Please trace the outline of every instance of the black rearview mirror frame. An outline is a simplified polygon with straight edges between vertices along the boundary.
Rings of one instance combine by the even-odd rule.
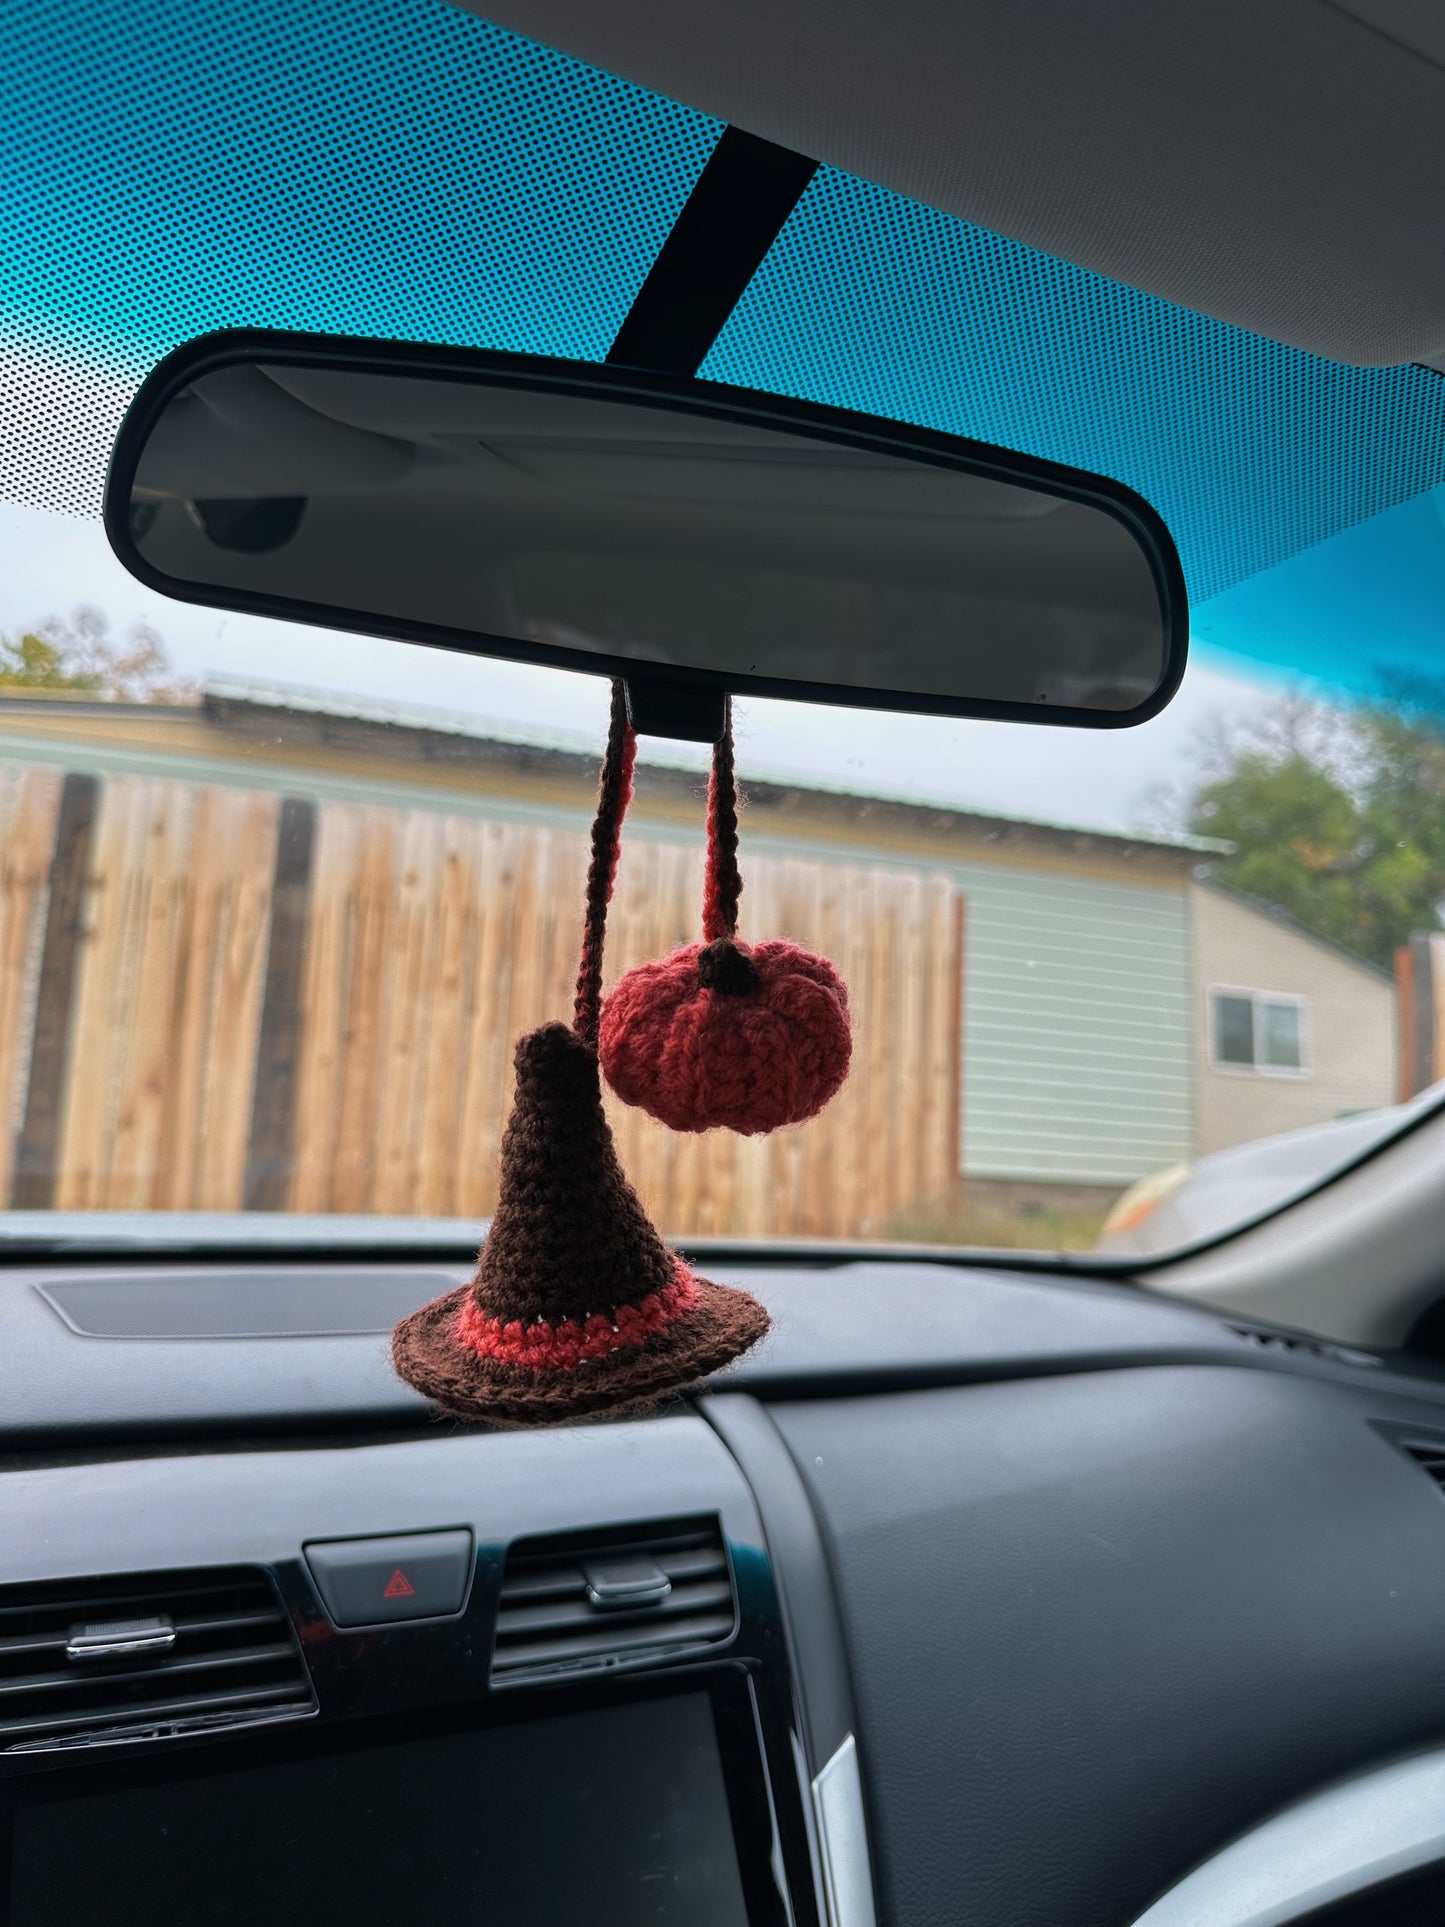
[[[1156,716],[1174,696],[1184,672],[1188,639],[1187,596],[1177,551],[1163,520],[1143,498],[1116,481],[1029,456],[871,416],[688,378],[676,378],[609,364],[589,364],[499,352],[256,330],[211,334],[170,353],[144,381],[121,424],[108,471],[103,524],[115,555],[134,578],[167,597],[210,607],[628,681],[654,715],[705,715],[722,693],[897,712],[1016,721],[1065,727],[1128,728]],[[620,400],[668,412],[791,434],[957,471],[1099,510],[1121,525],[1147,562],[1159,604],[1164,670],[1150,697],[1131,709],[1079,708],[827,683],[663,663],[458,628],[175,577],[156,569],[142,553],[133,505],[136,477],[146,445],[166,409],[193,383],[219,370],[258,363],[337,372],[369,373],[525,389],[594,400]],[[245,520],[230,545],[245,545]]]

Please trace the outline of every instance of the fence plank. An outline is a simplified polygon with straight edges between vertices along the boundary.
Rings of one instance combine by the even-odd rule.
[[[850,1236],[855,1232],[863,1173],[870,1148],[867,1132],[855,1126],[848,1083],[808,1132],[810,1160],[828,1202],[819,1219],[827,1223],[846,1222]],[[821,867],[815,945],[821,954],[833,961],[849,992],[850,1016],[856,1034],[860,989],[850,972],[850,945],[859,872],[850,865],[831,864]]]
[[[265,981],[258,1031],[243,1195],[246,1210],[282,1210],[291,1188],[305,947],[307,943],[317,807],[309,798],[286,796],[281,803],[271,900]]]
[[[480,861],[479,824],[449,816],[442,827],[433,974],[427,992],[432,1012],[422,1070],[417,1134],[418,1170],[415,1209],[427,1215],[450,1215],[460,1210],[459,1125],[466,1073],[465,1050],[476,986],[475,979]]]
[[[77,969],[54,1201],[59,1209],[104,1209],[108,1188],[118,1057],[125,1047],[129,988],[134,978],[127,961],[138,907],[135,868],[136,824],[143,826],[147,785],[136,778],[111,778],[100,795]]]
[[[494,1207],[497,1158],[511,1089],[511,1058],[515,1027],[512,1021],[513,929],[512,913],[525,833],[512,824],[489,822],[482,825],[479,857],[478,936],[458,1139],[457,1209],[466,1215],[486,1216]]]
[[[47,908],[30,1045],[26,1100],[14,1158],[11,1203],[17,1209],[47,1209],[57,1202],[61,1173],[64,1095],[73,1053],[75,991],[83,959],[86,898],[100,789],[94,776],[72,773],[64,778],[47,887]]]
[[[1437,931],[1429,934],[1427,945],[1431,991],[1431,1027],[1433,1047],[1431,1056],[1429,1083],[1434,1082],[1445,1076],[1445,934]]]
[[[395,917],[390,936],[392,985],[382,1046],[374,1200],[370,1208],[385,1213],[416,1211],[420,1176],[418,1157],[429,1027],[438,1003],[434,957],[438,936],[441,817],[417,809],[406,814],[401,829]]]
[[[929,943],[931,968],[928,1139],[939,1147],[933,1178],[938,1198],[948,1204],[956,1197],[962,1177],[961,1134],[962,1114],[961,1082],[965,1060],[962,1030],[964,953],[966,906],[962,895],[944,879],[937,879],[932,886],[934,921]]]
[[[0,863],[0,1196],[10,1202],[39,1004],[40,963],[62,791],[62,778],[45,770],[6,771],[3,780],[4,816]]]
[[[328,803],[318,810],[309,925],[306,940],[297,1078],[297,1102],[289,1208],[299,1212],[326,1212],[332,1208],[332,1186],[345,1045],[345,1020],[349,983],[352,906],[359,855],[361,811],[352,805]]]
[[[362,819],[359,857],[351,909],[351,954],[339,1109],[332,1186],[332,1209],[344,1212],[369,1212],[374,1208],[381,1051],[391,977],[391,939],[396,888],[396,815],[379,807],[367,807]]]
[[[166,1082],[160,1135],[155,1207],[186,1210],[195,1196],[204,1124],[203,1101],[212,1016],[212,995],[223,915],[218,899],[226,887],[229,865],[223,827],[228,793],[211,786],[196,791],[177,942],[179,957],[170,1022],[174,1050],[171,1076]]]
[[[216,941],[217,956],[202,1108],[202,1143],[191,1209],[236,1210],[241,1205],[249,1136],[256,1047],[264,987],[280,808],[276,795],[232,793],[232,833],[228,840],[226,887],[215,898],[222,925]]]
[[[135,909],[132,970],[121,1010],[114,1116],[110,1130],[109,1167],[102,1192],[106,1209],[140,1210],[154,1207],[158,1185],[158,1162],[169,1082],[175,1074],[174,1039],[171,1029],[179,955],[177,940],[181,919],[193,793],[184,785],[152,782],[137,803],[131,887]]]
[[[873,1113],[890,1121],[881,1146],[886,1157],[889,1232],[896,1232],[898,1215],[917,1197],[923,1173],[924,1115],[922,1077],[926,1049],[924,997],[927,931],[923,920],[922,881],[916,872],[899,876],[884,918],[891,976],[880,978],[874,987],[875,1011],[879,994],[886,983],[890,1001],[889,1046],[885,1054],[886,1082],[883,1097],[886,1108]]]

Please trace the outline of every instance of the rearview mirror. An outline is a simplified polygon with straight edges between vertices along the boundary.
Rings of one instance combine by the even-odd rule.
[[[1139,723],[1166,704],[1182,675],[1188,623],[1177,552],[1158,514],[1121,484],[958,438],[704,382],[538,358],[254,332],[214,335],[168,356],[142,387],[121,428],[106,489],[106,530],[122,563],[150,587],[192,602],[634,680],[681,697],[722,690],[873,708],[1111,726]]]

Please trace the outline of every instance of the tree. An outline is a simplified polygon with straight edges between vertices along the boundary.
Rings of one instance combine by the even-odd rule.
[[[1445,901],[1445,695],[1395,684],[1382,698],[1347,712],[1295,700],[1281,704],[1243,732],[1215,739],[1206,751],[1204,772],[1185,799],[1184,819],[1191,831],[1232,843],[1234,853],[1211,860],[1207,872],[1230,886],[1278,906],[1315,931],[1384,966],[1414,930],[1440,929]]]
[[[109,617],[92,606],[80,606],[69,619],[49,617],[15,639],[0,637],[0,691],[47,691],[121,702],[179,703],[195,700],[195,686],[172,680],[160,636],[147,622],[134,623],[119,640],[111,638]]]

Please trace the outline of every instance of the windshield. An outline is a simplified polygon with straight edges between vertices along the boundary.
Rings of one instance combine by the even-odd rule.
[[[218,326],[273,326],[602,358],[720,132],[719,125],[430,0],[343,0],[251,11],[153,0],[100,16],[23,0],[11,18],[13,115],[4,172],[0,477],[0,1199],[12,1234],[69,1213],[250,1214],[476,1223],[490,1212],[516,1034],[571,1007],[588,836],[609,694],[601,681],[182,606],[144,590],[112,560],[97,518],[110,438],[140,379],[174,345]],[[1088,732],[740,702],[735,725],[745,808],[743,937],[786,935],[833,958],[850,989],[857,1042],[849,1085],[821,1118],[765,1139],[673,1136],[638,1112],[610,1105],[623,1164],[671,1236],[1140,1253],[1219,1234],[1317,1183],[1414,1114],[1396,1110],[1445,1072],[1435,1013],[1445,970],[1445,377],[1422,368],[1347,369],[1222,326],[821,168],[708,356],[705,376],[962,433],[1117,477],[1156,505],[1178,541],[1193,603],[1192,662],[1173,706],[1138,730]],[[704,753],[646,738],[605,957],[607,978],[700,935]]]

